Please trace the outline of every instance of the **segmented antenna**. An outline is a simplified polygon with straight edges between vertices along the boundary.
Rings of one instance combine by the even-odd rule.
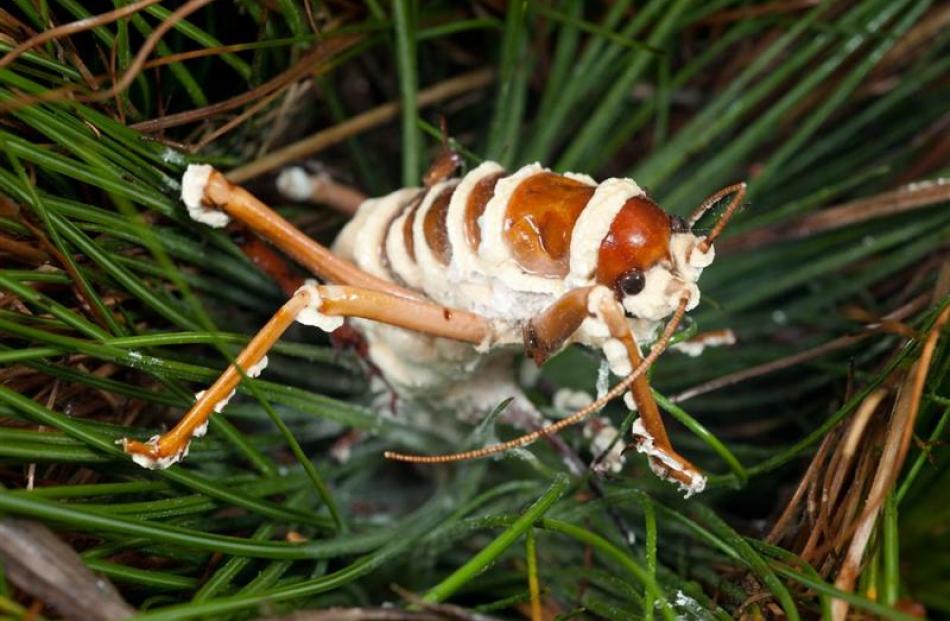
[[[737,210],[745,195],[747,186],[745,182],[741,182],[729,186],[718,191],[705,199],[689,218],[688,222],[691,227],[712,207],[727,195],[734,194],[732,201],[723,213],[710,233],[697,247],[701,253],[706,253]]]
[[[660,338],[655,342],[646,358],[625,378],[604,395],[572,415],[535,431],[511,440],[477,449],[451,454],[435,455],[431,456],[423,455],[405,454],[388,451],[384,453],[385,458],[397,461],[425,464],[435,464],[462,461],[481,458],[527,445],[543,437],[553,435],[568,427],[578,423],[591,414],[603,408],[607,403],[623,394],[637,378],[644,374],[664,351],[686,312],[686,308],[689,301],[689,293],[682,296],[675,312]]]

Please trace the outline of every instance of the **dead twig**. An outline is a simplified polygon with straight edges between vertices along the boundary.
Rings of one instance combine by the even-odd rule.
[[[205,119],[255,101],[272,93],[281,90],[309,73],[317,74],[328,68],[330,59],[354,45],[362,39],[364,35],[347,35],[328,38],[316,46],[289,69],[255,88],[229,99],[203,107],[135,124],[129,127],[144,132],[152,132]]]
[[[54,28],[42,32],[19,44],[0,59],[0,68],[6,67],[24,53],[48,41],[85,31],[106,24],[116,21],[122,18],[134,14],[162,0],[139,0],[139,1],[108,12],[82,19]]]
[[[891,322],[900,321],[927,305],[927,296],[920,296],[885,316],[881,324],[873,324],[866,327],[864,332],[840,337],[807,350],[753,367],[732,373],[703,383],[672,396],[670,400],[675,403],[684,402],[697,396],[743,382],[753,378],[772,373],[815,359],[837,350],[844,349],[864,340],[884,330],[883,326],[888,326]]]
[[[109,581],[95,575],[88,569],[74,550],[43,525],[32,521],[5,517],[0,522],[0,552],[8,579],[19,588],[56,609],[66,619],[80,621],[115,621],[131,617],[137,612],[124,601]]]
[[[884,218],[908,211],[926,207],[950,200],[950,180],[939,179],[935,181],[923,181],[909,184],[895,190],[849,202],[810,214],[791,222],[780,223],[759,229],[752,230],[721,242],[717,249],[721,252],[732,252],[767,246],[774,243],[807,237],[874,219]]]
[[[234,169],[227,174],[228,179],[235,183],[241,183],[267,172],[274,170],[294,161],[302,159],[360,133],[396,118],[401,108],[400,102],[389,102],[271,153],[244,166]],[[424,107],[469,91],[484,87],[494,80],[494,72],[490,69],[480,69],[447,80],[419,92],[418,101],[419,108]]]

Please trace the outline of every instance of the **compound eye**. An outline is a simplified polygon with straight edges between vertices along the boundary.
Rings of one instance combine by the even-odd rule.
[[[639,269],[631,269],[623,274],[617,281],[617,286],[620,292],[624,296],[630,296],[639,294],[643,289],[645,285],[645,277],[643,271]]]

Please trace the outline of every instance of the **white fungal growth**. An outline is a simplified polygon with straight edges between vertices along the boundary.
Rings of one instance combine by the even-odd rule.
[[[222,228],[230,222],[229,216],[220,210],[207,207],[204,202],[205,192],[210,177],[214,170],[213,166],[189,164],[182,178],[181,199],[185,203],[190,217],[194,220],[214,228]]]
[[[195,428],[192,433],[192,437],[193,439],[205,437],[208,427],[208,422],[207,420]]]
[[[638,418],[632,425],[631,433],[637,440],[635,444],[637,451],[647,456],[651,470],[659,477],[678,485],[681,491],[685,491],[685,499],[706,489],[706,478],[698,473],[692,472],[677,459],[671,456],[663,450],[655,445],[655,439],[644,427],[642,419]],[[686,484],[670,475],[671,470],[690,475],[690,482]]]
[[[290,200],[300,202],[308,200],[312,195],[315,181],[313,177],[306,172],[302,167],[295,166],[282,170],[278,176],[276,182],[276,186],[279,192],[285,197]]]
[[[409,252],[405,243],[405,238],[403,233],[410,210],[404,209],[388,228],[385,240],[385,253],[392,269],[410,288],[423,288],[423,275],[421,269]]]
[[[595,471],[617,473],[622,471],[625,461],[624,454],[624,443],[618,440],[618,431],[607,418],[599,417],[590,420],[585,426],[583,431],[584,437],[590,439],[590,451],[596,457],[604,456],[595,465]]]
[[[390,278],[390,272],[384,262],[384,256],[381,250],[391,221],[416,194],[416,189],[398,191],[381,198],[364,201],[351,225],[356,229],[353,238],[351,254],[354,262],[364,271],[381,278]],[[351,229],[349,223],[346,228]]]
[[[259,361],[246,370],[246,376],[253,378],[259,377],[262,372],[267,368],[269,361],[268,357],[265,354]]]
[[[598,369],[598,373],[596,383],[596,389],[597,399],[603,398],[609,390],[609,377],[610,369],[609,364],[606,359],[603,359]]]
[[[623,399],[624,403],[630,411],[638,411],[638,406],[635,400],[632,392],[629,391],[624,394]]]
[[[678,351],[691,357],[697,357],[701,355],[706,347],[729,346],[736,343],[736,337],[734,333],[731,329],[726,329],[699,335],[692,339],[675,344],[669,348]]]
[[[186,159],[183,154],[173,149],[166,147],[161,154],[161,158],[164,163],[176,165],[181,165],[185,163]]]
[[[715,250],[712,246],[704,253],[699,250],[698,246],[704,238],[696,236],[690,233],[673,234],[670,241],[670,252],[675,270],[683,280],[694,283],[698,281],[703,269],[711,265],[715,258]]]
[[[669,269],[658,263],[644,273],[644,287],[638,294],[625,296],[623,300],[623,306],[630,313],[636,317],[653,321],[660,321],[669,315],[675,307],[675,292],[677,285]],[[671,297],[673,301],[671,306]]]
[[[216,413],[221,413],[235,394],[237,390],[233,389],[228,394],[214,405],[213,410]],[[198,401],[205,395],[207,391],[203,390],[195,393],[195,400]],[[196,431],[193,433],[197,433],[197,429]]]
[[[140,454],[131,454],[133,462],[142,467],[151,470],[161,470],[166,469],[172,465],[181,461],[188,455],[189,446],[187,443],[180,451],[170,456],[158,458],[154,458],[148,455]],[[157,450],[159,445],[160,435],[153,436],[145,443],[150,449]],[[116,442],[122,445],[125,451],[127,441],[123,439]]]
[[[594,193],[575,223],[571,237],[570,254],[570,273],[567,278],[568,286],[581,286],[590,282],[597,267],[600,245],[608,234],[613,221],[628,199],[643,194],[643,190],[632,180],[611,178],[598,185]]]
[[[304,325],[314,326],[328,333],[332,332],[342,326],[344,322],[344,318],[337,316],[331,316],[321,313],[319,310],[322,304],[322,299],[318,287],[312,284],[304,284],[298,292],[303,289],[309,297],[309,302],[303,309],[299,311],[296,317],[296,321]]]
[[[553,395],[552,404],[555,409],[569,413],[580,409],[588,405],[593,402],[593,398],[589,393],[582,391],[574,390],[567,388],[561,388]]]
[[[446,278],[446,266],[441,263],[433,250],[429,245],[425,230],[425,222],[429,212],[441,194],[454,188],[458,183],[458,179],[449,179],[436,184],[429,190],[417,209],[413,222],[413,253],[422,275],[423,281],[423,287],[427,294],[434,299],[455,302],[455,293],[456,285]],[[376,251],[379,254],[378,245]]]
[[[633,370],[628,353],[625,346],[619,339],[612,338],[605,341],[602,346],[603,352],[613,374],[619,377],[625,377],[631,374]]]
[[[672,603],[674,607],[689,614],[689,616],[682,614],[678,616],[678,619],[682,619],[695,618],[699,619],[708,617],[707,609],[696,600],[684,594],[681,590],[677,590],[675,597]]]
[[[452,250],[451,269],[458,273],[461,278],[467,279],[475,275],[480,275],[482,271],[481,261],[476,251],[471,248],[465,232],[466,224],[466,208],[471,193],[478,183],[487,177],[504,172],[504,168],[495,162],[484,162],[464,176],[460,181],[450,201],[446,218],[446,228]]]

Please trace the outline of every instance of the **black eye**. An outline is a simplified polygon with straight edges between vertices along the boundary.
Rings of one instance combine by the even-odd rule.
[[[671,233],[685,233],[689,232],[689,228],[688,224],[685,219],[680,216],[675,215],[671,217]]]
[[[642,270],[636,269],[632,269],[621,276],[618,280],[617,285],[619,290],[624,296],[635,295],[641,292],[645,285],[645,278]]]

